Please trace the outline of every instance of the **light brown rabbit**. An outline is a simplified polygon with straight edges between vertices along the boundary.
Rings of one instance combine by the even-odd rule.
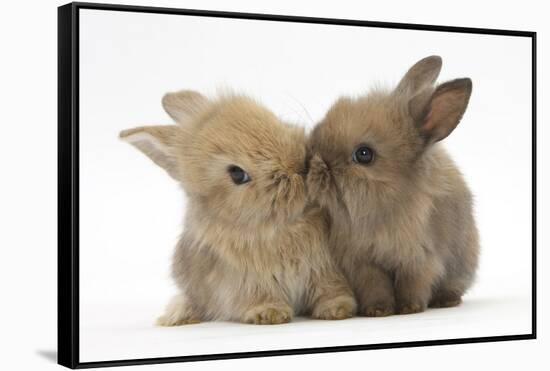
[[[177,125],[141,127],[123,131],[121,137],[142,151],[180,183],[188,197],[185,228],[173,256],[172,275],[180,291],[157,322],[160,326],[172,326],[211,320],[226,320],[260,324],[278,324],[290,321],[294,315],[308,315],[320,319],[344,319],[354,315],[356,304],[345,278],[332,261],[327,245],[327,216],[320,208],[308,205],[305,185],[306,141],[303,129],[283,123],[272,113],[251,99],[240,96],[226,96],[213,101],[192,90],[164,95],[163,105],[168,114],[176,121]]]
[[[446,137],[456,128],[466,109],[472,89],[472,81],[467,78],[456,79],[436,86],[435,81],[441,69],[441,57],[431,55],[412,66],[393,91],[373,91],[361,98],[340,98],[313,131],[310,138],[311,160],[307,182],[310,194],[331,213],[332,225],[329,244],[334,256],[345,273],[358,301],[360,315],[375,316],[421,312],[427,307],[445,307],[458,305],[463,295],[472,283],[478,262],[478,234],[472,212],[472,196],[460,172],[438,142]]]

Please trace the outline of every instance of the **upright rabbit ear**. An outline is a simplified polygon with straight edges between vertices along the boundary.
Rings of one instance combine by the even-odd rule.
[[[435,90],[431,89],[426,89],[418,94],[409,101],[409,111],[422,135],[428,138],[429,142],[433,143],[441,140],[448,136],[458,125],[467,107],[471,95],[472,87],[472,81],[468,78],[461,78],[444,83],[438,86]]]
[[[410,68],[403,78],[402,78],[395,91],[399,93],[414,95],[424,88],[434,84],[441,70],[442,65],[442,61],[441,57],[433,55],[425,58],[419,61]]]
[[[178,180],[177,167],[177,160],[175,156],[175,150],[174,139],[177,134],[178,127],[173,125],[168,126],[153,126],[141,127],[125,130],[120,133],[120,138],[136,147],[145,154],[158,165],[168,172],[171,177]]]
[[[194,117],[201,113],[208,105],[208,99],[201,94],[197,92],[189,90],[184,90],[165,94],[162,100],[162,104],[165,110],[177,123],[185,125]]]

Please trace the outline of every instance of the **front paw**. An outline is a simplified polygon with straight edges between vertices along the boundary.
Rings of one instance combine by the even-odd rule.
[[[365,288],[362,295],[359,300],[360,305],[359,310],[359,315],[369,317],[381,317],[393,315],[396,311],[396,303],[391,284],[383,285],[384,281],[380,281],[378,286],[374,287]]]
[[[195,324],[200,323],[200,320],[194,318],[180,317],[176,316],[172,316],[168,314],[167,314],[160,316],[156,321],[156,325],[159,326],[165,327],[180,326],[190,324]]]
[[[170,326],[179,326],[183,325],[199,323],[200,322],[199,318],[193,310],[191,306],[188,302],[184,294],[177,295],[171,300],[166,309],[164,314],[157,319],[156,325],[161,326],[169,327]]]
[[[243,319],[243,322],[253,324],[281,324],[290,322],[292,318],[292,310],[290,307],[280,306],[266,305],[262,305],[253,308],[246,312]]]
[[[368,317],[382,317],[389,316],[395,314],[395,304],[391,301],[382,301],[366,305],[362,308],[359,314]]]
[[[461,296],[454,294],[440,294],[430,300],[429,307],[434,308],[445,308],[457,306],[461,304],[462,300]]]
[[[313,318],[325,320],[338,320],[350,318],[355,314],[357,305],[354,298],[350,296],[341,296],[322,302],[317,305],[313,311],[312,316]]]
[[[399,314],[410,314],[419,313],[425,311],[425,310],[427,306],[425,303],[417,302],[405,302],[398,305],[397,312]]]

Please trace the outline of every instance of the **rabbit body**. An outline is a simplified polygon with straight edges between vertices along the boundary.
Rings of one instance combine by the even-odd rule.
[[[164,315],[159,318],[158,324],[169,326],[212,320],[227,320],[261,324],[276,324],[290,321],[294,315],[304,314],[323,319],[342,319],[353,315],[356,305],[346,279],[333,262],[327,246],[327,214],[320,208],[307,203],[305,184],[306,149],[304,130],[279,121],[271,112],[249,98],[238,96],[228,96],[212,101],[195,92],[183,91],[166,95],[162,103],[178,125],[142,127],[121,132],[121,136],[146,154],[180,183],[188,197],[184,231],[173,255],[172,274],[180,292],[169,304]]]
[[[260,229],[254,227],[244,233],[242,228],[236,230],[234,226],[205,221],[209,216],[203,214],[202,207],[192,205],[187,217],[186,230],[176,249],[173,264],[173,276],[189,305],[192,313],[202,320],[230,320],[257,323],[276,323],[289,321],[293,315],[311,315],[317,318],[341,318],[350,316],[354,305],[353,300],[343,278],[334,267],[327,249],[325,236],[327,229],[325,218],[319,209],[304,210],[304,215],[289,225],[281,228],[266,226]]]
[[[376,90],[360,98],[343,98],[337,101],[311,134],[310,145],[312,156],[308,180],[309,191],[331,215],[330,247],[334,257],[346,275],[358,301],[360,315],[375,316],[421,312],[428,306],[438,307],[459,305],[463,294],[472,284],[477,266],[479,250],[478,234],[473,215],[471,194],[459,170],[438,142],[449,134],[458,124],[466,108],[471,93],[471,80],[459,79],[433,86],[441,67],[441,58],[428,57],[413,66],[393,91]]]

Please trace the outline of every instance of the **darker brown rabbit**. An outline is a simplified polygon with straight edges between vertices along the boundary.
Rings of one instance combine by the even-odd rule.
[[[310,138],[311,159],[308,180],[309,194],[330,211],[332,222],[330,241],[331,251],[350,281],[359,304],[359,315],[384,316],[397,312],[402,314],[420,312],[428,306],[443,307],[459,305],[463,295],[472,283],[478,263],[478,234],[472,212],[472,196],[459,170],[438,142],[448,136],[458,125],[467,107],[472,89],[471,79],[462,78],[435,85],[442,64],[440,56],[432,56],[421,60],[409,70],[393,91],[373,91],[361,98],[340,98],[313,131]]]

